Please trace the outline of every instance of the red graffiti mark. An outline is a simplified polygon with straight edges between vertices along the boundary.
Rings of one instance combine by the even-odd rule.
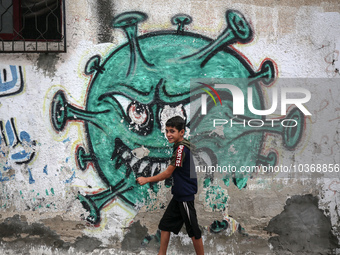
[[[318,110],[314,110],[314,112],[313,116],[315,116],[315,120],[311,122],[313,123],[312,124],[316,123],[318,118],[318,113],[322,112],[322,111],[328,107],[329,103],[329,101],[325,99],[321,101],[319,107],[319,109]]]
[[[333,191],[334,195],[338,192],[339,192],[339,189],[336,187],[332,188],[334,187],[331,186],[340,184],[340,182],[336,181],[332,181],[329,185],[329,187],[328,185],[329,190]]]
[[[340,118],[340,109],[338,106],[336,109],[335,107],[335,112],[338,112],[339,113],[338,117],[334,118],[335,119],[330,119],[329,122],[336,120],[339,120]]]
[[[331,152],[328,154],[322,154],[325,156],[330,156],[334,154],[334,147],[338,146],[338,145],[340,142],[338,139],[337,141],[337,135],[336,133],[333,140],[331,140],[335,143],[331,144],[330,140],[331,141],[327,135],[322,136],[318,145],[321,147],[322,147],[323,145],[328,147],[326,148]]]

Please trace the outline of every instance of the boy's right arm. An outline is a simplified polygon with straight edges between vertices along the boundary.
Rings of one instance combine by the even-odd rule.
[[[139,177],[135,180],[141,185],[145,185],[147,183],[152,182],[156,182],[164,180],[170,177],[171,177],[172,174],[176,167],[172,165],[169,165],[167,169],[164,171],[155,176],[149,177]]]

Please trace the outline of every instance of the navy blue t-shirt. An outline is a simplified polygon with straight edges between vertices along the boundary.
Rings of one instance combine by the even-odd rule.
[[[194,196],[197,192],[197,180],[196,176],[194,163],[191,151],[190,150],[190,142],[185,139],[183,141],[179,142],[174,145],[173,155],[172,155],[170,164],[176,167],[172,174],[173,180],[172,193],[175,200],[180,201],[194,201]]]

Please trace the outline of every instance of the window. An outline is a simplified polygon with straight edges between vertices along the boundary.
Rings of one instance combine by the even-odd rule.
[[[0,0],[0,52],[4,53],[11,52],[66,52],[65,23],[65,13],[64,0]]]

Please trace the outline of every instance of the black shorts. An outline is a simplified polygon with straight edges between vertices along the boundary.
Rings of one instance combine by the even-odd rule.
[[[176,200],[172,198],[160,222],[158,227],[160,230],[172,232],[177,235],[185,222],[187,232],[190,237],[195,237],[195,239],[201,239],[201,231],[199,228],[197,220],[196,211],[194,205],[194,201],[181,202]]]

